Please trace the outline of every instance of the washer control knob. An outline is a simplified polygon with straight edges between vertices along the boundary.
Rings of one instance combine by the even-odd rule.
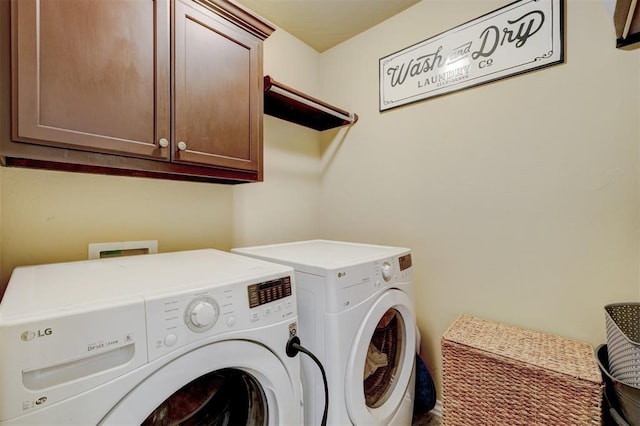
[[[190,329],[196,332],[203,332],[208,330],[213,327],[217,320],[219,315],[218,305],[214,300],[208,297],[200,298],[193,301],[189,304],[185,312],[185,323]]]
[[[381,271],[383,279],[387,282],[391,280],[392,274],[392,268],[390,263],[384,261]]]
[[[205,327],[211,324],[215,321],[216,317],[216,313],[212,305],[206,302],[200,302],[195,305],[191,313],[191,320],[193,325],[197,327]]]

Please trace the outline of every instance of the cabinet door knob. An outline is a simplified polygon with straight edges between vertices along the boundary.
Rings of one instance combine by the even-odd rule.
[[[178,149],[182,151],[183,151],[187,149],[187,145],[184,141],[180,141],[179,143],[178,141]]]
[[[169,146],[169,141],[165,138],[161,138],[159,141],[159,143],[160,147],[165,148]]]

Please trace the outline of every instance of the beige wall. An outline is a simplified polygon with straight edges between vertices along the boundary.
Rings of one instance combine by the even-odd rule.
[[[108,176],[10,168],[2,167],[0,173],[0,296],[3,292],[14,266],[86,259],[88,243],[93,242],[111,242],[135,240],[158,240],[159,251],[167,251],[211,247],[230,249],[232,242],[233,205],[233,187],[218,185]],[[0,138],[10,138],[10,104],[9,65],[7,61],[0,61]],[[9,25],[8,1],[0,0],[0,19],[3,29]],[[3,58],[7,58],[10,46],[7,31],[0,31],[0,48]]]
[[[264,182],[234,187],[234,247],[318,238],[320,203],[318,195],[320,182],[319,154],[320,132],[266,115],[264,119],[265,159]],[[313,96],[319,96],[319,54],[281,29],[277,29],[264,43],[264,73],[279,82]]]
[[[510,1],[462,1],[424,0],[412,8],[322,55],[322,86],[324,99],[359,113],[361,119],[346,134],[323,137],[322,230],[324,237],[407,246],[413,249],[418,322],[422,335],[422,353],[440,380],[440,336],[458,315],[465,313],[588,341],[594,345],[605,342],[603,306],[614,301],[639,301],[638,264],[638,233],[639,51],[616,51],[612,23],[601,0],[568,0],[567,8],[565,64],[381,113],[378,112],[378,59],[505,5]]]
[[[207,247],[230,249],[232,237],[232,187],[211,184],[168,181],[12,168],[1,168],[0,173],[2,204],[2,269],[4,282],[14,267],[21,265],[87,259],[87,243],[138,240],[158,240],[159,252]]]

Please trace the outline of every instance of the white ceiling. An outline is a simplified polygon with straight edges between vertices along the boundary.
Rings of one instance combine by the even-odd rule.
[[[235,0],[320,52],[324,51],[378,24],[420,1],[421,0]]]

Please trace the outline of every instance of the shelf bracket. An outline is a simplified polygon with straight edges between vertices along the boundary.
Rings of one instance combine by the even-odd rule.
[[[320,131],[353,124],[358,120],[357,114],[348,112],[324,102],[277,82],[267,75],[264,79],[264,113],[279,118]]]

